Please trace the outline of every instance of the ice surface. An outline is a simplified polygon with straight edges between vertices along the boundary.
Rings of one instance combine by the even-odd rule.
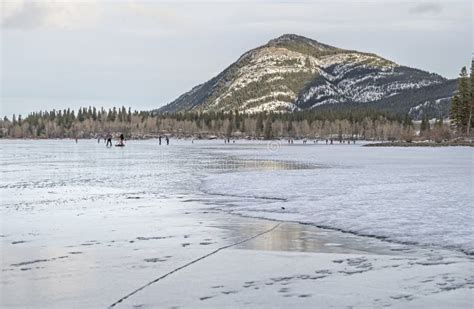
[[[273,252],[255,251],[251,254],[246,250],[228,250],[218,255],[212,256],[206,261],[184,270],[168,280],[149,287],[136,296],[126,300],[117,307],[122,308],[138,307],[143,308],[168,307],[239,308],[373,308],[393,307],[400,308],[469,308],[472,304],[472,281],[453,274],[463,272],[469,264],[464,262],[426,267],[420,265],[410,266],[408,260],[394,258],[390,256],[342,254],[311,254],[299,252]],[[182,283],[199,281],[199,285],[193,285],[184,294]],[[244,278],[234,274],[245,274]]]
[[[274,307],[283,306],[314,307],[323,303],[340,307],[352,305],[366,307],[439,304],[445,307],[469,307],[473,289],[472,259],[459,251],[471,252],[472,151],[465,148],[364,148],[357,145],[307,145],[242,141],[226,145],[221,141],[172,141],[170,146],[158,146],[157,141],[128,141],[126,147],[109,149],[93,140],[60,140],[32,141],[1,140],[0,145],[0,307],[85,308],[106,307],[141,286],[221,247],[231,245],[273,227],[278,222],[248,217],[261,217],[286,221],[271,233],[222,251],[178,272],[128,299],[122,306],[160,307],[182,304],[189,307],[227,306]],[[312,224],[367,235],[386,237],[394,242],[331,230],[316,229]],[[428,246],[406,245],[396,242],[414,242]],[[372,288],[367,289],[359,282],[372,282]]]
[[[275,141],[270,145],[264,142],[240,142],[225,147],[221,141],[211,142],[197,141],[193,145],[188,141],[174,141],[173,147],[157,146],[156,141],[132,142],[124,149],[108,149],[93,141],[82,141],[77,145],[69,141],[2,141],[0,154],[2,162],[0,186],[2,212],[73,204],[79,202],[139,193],[160,197],[182,194],[205,194],[216,198],[215,202],[220,208],[241,214],[281,220],[290,220],[408,243],[415,243],[453,248],[470,254],[474,253],[473,223],[473,161],[472,148],[457,147],[445,148],[366,148],[359,145],[289,145]],[[278,162],[293,162],[294,166],[285,169]],[[223,203],[217,197],[228,196]],[[298,163],[302,168],[294,169]],[[317,167],[308,170],[309,165]],[[234,172],[221,175],[230,170]]]
[[[457,249],[470,254],[474,254],[473,222],[474,216],[472,205],[473,197],[472,148],[368,148],[355,145],[300,145],[288,146],[284,144],[275,152],[265,151],[264,145],[259,151],[249,147],[229,150],[225,153],[250,158],[254,157],[257,152],[260,159],[289,160],[318,164],[323,168],[302,170],[246,171],[229,174],[224,179],[219,175],[209,175],[201,188],[208,194],[228,195],[236,197],[229,208],[234,213],[274,219],[298,221],[360,234],[385,238],[404,243],[416,243]]]

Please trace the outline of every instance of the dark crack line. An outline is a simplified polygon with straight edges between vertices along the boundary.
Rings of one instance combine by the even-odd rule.
[[[120,299],[109,306],[108,308],[112,308],[135,294],[157,282],[169,276],[174,273],[178,272],[178,271],[194,264],[225,249],[244,243],[251,240],[268,233],[274,230],[281,225],[281,222],[269,229],[238,242],[221,247],[207,254],[189,262],[161,276],[157,278],[138,288]]]
[[[232,194],[216,193],[210,192],[200,188],[199,190],[206,195],[215,196],[222,196],[227,197],[240,198],[251,199],[277,201],[286,202],[289,200],[285,198],[271,197],[260,196],[244,195]]]

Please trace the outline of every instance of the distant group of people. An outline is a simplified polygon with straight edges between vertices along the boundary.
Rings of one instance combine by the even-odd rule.
[[[103,137],[105,144],[106,142],[106,147],[112,147],[113,145],[112,141],[113,137],[112,134],[108,133],[107,135],[103,136],[98,136],[97,140],[99,145]],[[124,135],[122,132],[119,136],[118,143],[117,142],[116,146],[125,146],[125,142],[124,144],[125,139]]]
[[[357,142],[354,139],[350,140],[339,139],[339,143],[342,144],[346,144],[344,143],[350,144],[352,140],[353,145],[354,144]],[[331,139],[325,139],[326,144],[334,144],[334,139],[330,138]],[[288,144],[294,144],[294,139],[290,138],[288,139],[287,140]],[[302,141],[303,144],[307,144],[308,142],[308,141],[305,137]],[[313,142],[313,144],[318,144],[319,140],[318,139],[314,139]]]
[[[346,144],[344,143],[350,144],[351,142],[351,140],[346,140],[348,141],[341,139],[339,139],[339,143],[342,144]],[[326,144],[331,143],[329,144],[333,144],[334,140],[331,138],[332,139],[327,140],[329,139],[326,139]],[[355,139],[352,139],[353,144],[355,144],[356,143]]]
[[[112,147],[113,145],[112,141],[113,137],[109,132],[105,137],[101,136],[98,137],[98,143],[100,143],[103,137],[106,144],[106,147]],[[114,146],[125,146],[125,139],[124,134],[120,134],[118,140],[117,144]],[[164,137],[160,135],[158,138],[159,144],[160,146],[162,143],[162,141],[164,138],[166,145],[169,145],[170,141],[169,137],[166,134]],[[77,137],[76,139],[76,144],[77,142]]]
[[[109,132],[105,137],[101,136],[98,137],[98,143],[100,143],[103,137],[106,144],[106,147],[113,147],[112,140],[113,137]],[[161,136],[161,134],[158,138],[158,142],[160,146],[164,138],[166,145],[169,145],[170,141],[169,137],[167,135]],[[125,146],[125,139],[124,134],[120,134],[119,137],[118,142],[115,146]],[[355,139],[349,139],[345,140],[343,139],[339,139],[339,144],[351,144],[351,140],[354,145],[356,143]],[[327,139],[326,137],[325,141],[326,145],[330,144],[334,144],[334,138]],[[287,140],[288,144],[294,144],[294,138],[290,138]],[[224,141],[225,144],[231,144],[230,138],[225,138]],[[308,141],[305,137],[302,141],[303,144],[307,144]],[[316,144],[318,143],[318,139],[314,139],[312,143]],[[76,144],[78,141],[78,137],[75,138]],[[194,143],[194,139],[191,139],[191,143]],[[231,142],[235,144],[235,139]]]
[[[165,139],[166,145],[169,145],[169,138],[166,134],[164,137]],[[159,141],[159,145],[163,144],[162,143],[162,136],[160,135],[158,139]]]

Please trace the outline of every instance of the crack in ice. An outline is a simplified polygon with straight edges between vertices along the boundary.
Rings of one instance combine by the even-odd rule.
[[[219,248],[205,255],[191,261],[155,279],[140,287],[123,297],[118,300],[109,306],[109,308],[112,308],[119,304],[123,301],[134,295],[144,289],[176,272],[194,264],[223,250],[246,242],[256,238],[263,235],[271,232],[281,225],[281,222],[271,228],[235,243],[230,244]]]

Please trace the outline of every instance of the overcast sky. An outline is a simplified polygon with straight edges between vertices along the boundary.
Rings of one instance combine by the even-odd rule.
[[[153,109],[168,103],[194,86],[208,80],[236,60],[242,53],[284,33],[295,33],[338,47],[376,53],[397,63],[438,73],[449,78],[454,78],[462,66],[469,65],[473,49],[473,8],[471,0],[417,1],[385,0],[279,1],[266,0],[256,1],[233,1],[229,0],[211,1],[91,1],[46,1],[1,0],[1,115],[26,114],[33,111],[93,105],[106,107],[126,105],[139,110]]]

